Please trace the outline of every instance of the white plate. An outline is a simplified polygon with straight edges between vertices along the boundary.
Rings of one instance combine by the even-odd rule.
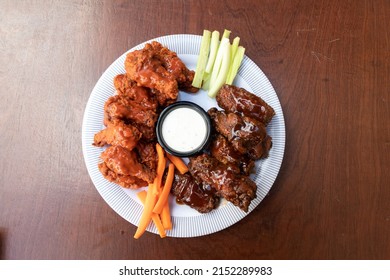
[[[285,145],[285,127],[282,109],[275,91],[268,79],[254,62],[245,56],[235,81],[235,85],[242,87],[258,95],[274,108],[276,114],[268,126],[267,131],[273,141],[273,146],[267,159],[256,161],[256,173],[251,176],[257,185],[257,198],[251,202],[248,213],[244,212],[230,203],[224,202],[216,209],[206,214],[201,214],[185,205],[179,205],[175,203],[174,198],[170,198],[173,229],[167,232],[167,236],[178,237],[194,237],[213,233],[224,229],[234,224],[246,216],[260,203],[270,190],[278,174],[282,162]],[[143,209],[135,194],[140,190],[128,190],[106,180],[101,174],[98,168],[99,156],[104,149],[92,146],[94,135],[103,128],[103,109],[105,101],[115,93],[113,79],[117,74],[125,73],[124,63],[127,52],[109,66],[98,81],[91,94],[85,110],[82,129],[82,143],[84,157],[89,174],[97,190],[110,207],[125,219],[134,225],[138,224]],[[202,36],[182,34],[161,37],[154,39],[177,53],[189,69],[195,69]],[[207,110],[211,107],[217,107],[216,100],[208,97],[206,92],[201,90],[196,94],[191,94],[180,92],[179,99],[193,101]],[[152,222],[146,230],[157,234],[157,230]],[[142,49],[147,41],[127,51],[129,52],[138,49]]]

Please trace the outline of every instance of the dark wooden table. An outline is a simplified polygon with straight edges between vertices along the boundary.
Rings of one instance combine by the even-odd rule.
[[[22,1],[0,0],[0,158],[0,259],[390,259],[390,116],[389,112],[390,44],[390,2],[386,0],[370,1],[318,0],[246,1]],[[196,238],[162,238],[148,232],[137,241],[132,238],[136,228],[118,215],[106,204],[95,188],[87,172],[82,153],[81,132],[83,113],[93,87],[106,68],[125,51],[142,42],[163,35],[188,33],[201,35],[204,29],[223,31],[225,27],[239,36],[248,56],[261,67],[275,88],[283,109],[286,125],[286,150],[281,170],[269,194],[255,210],[238,223],[218,233]]]

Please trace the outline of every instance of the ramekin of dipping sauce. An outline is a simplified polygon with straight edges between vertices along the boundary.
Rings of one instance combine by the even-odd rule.
[[[160,115],[157,124],[156,133],[157,131],[157,139],[160,145],[170,154],[181,157],[188,157],[200,153],[209,143],[211,132],[211,121],[206,111],[198,105],[192,102],[184,101],[179,101],[165,108]]]

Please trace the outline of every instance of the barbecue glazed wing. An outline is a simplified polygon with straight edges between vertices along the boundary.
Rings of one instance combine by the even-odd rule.
[[[217,94],[216,99],[219,106],[228,112],[238,112],[246,116],[257,120],[261,122],[265,125],[269,123],[275,114],[274,109],[270,106],[262,99],[254,94],[247,91],[248,90],[231,85],[224,85]]]
[[[253,160],[247,155],[243,155],[236,151],[233,146],[229,143],[225,137],[219,134],[217,134],[214,138],[210,146],[210,152],[212,156],[224,164],[229,166],[233,170],[237,173],[241,173],[245,175],[249,175],[253,169],[255,164]]]
[[[94,141],[93,145],[101,147],[107,144],[112,145],[118,145],[123,147],[131,151],[137,144],[140,139],[142,134],[140,133],[138,129],[133,126],[124,124],[126,123],[119,121],[118,122],[112,123],[106,128],[94,135]]]
[[[188,173],[182,174],[175,172],[175,176],[172,184],[171,193],[176,197],[176,201],[187,205],[201,213],[207,213],[216,208],[219,201],[219,199],[215,194],[214,189],[209,189],[201,183],[196,180],[192,175]]]
[[[211,108],[208,112],[211,118],[213,124],[217,132],[224,136],[232,145],[239,153],[244,154],[248,152],[251,148],[255,146],[259,143],[263,141],[266,136],[266,130],[264,124],[254,119],[234,113],[227,113],[223,111],[219,111],[215,108]]]
[[[109,168],[105,162],[103,162],[98,164],[98,167],[100,171],[105,178],[111,182],[115,183],[125,188],[135,189],[147,186],[148,184],[147,182],[134,176],[128,175],[124,175],[118,174],[113,171]]]
[[[190,158],[190,161],[188,166],[191,174],[197,179],[209,185],[217,190],[217,194],[223,197],[244,211],[247,212],[251,202],[256,196],[257,185],[247,176],[238,174],[231,170],[225,165],[209,155],[204,154],[199,156]]]
[[[272,139],[268,134],[263,140],[261,143],[259,143],[250,149],[247,155],[253,160],[256,160],[260,159],[267,158],[269,154],[269,152],[272,146]]]
[[[111,146],[105,150],[101,155],[102,160],[104,161],[108,168],[114,172],[119,175],[133,176],[138,178],[149,183],[152,183],[156,175],[156,172],[152,170],[145,165],[141,164],[138,159],[137,154],[133,151],[131,151],[120,146]]]

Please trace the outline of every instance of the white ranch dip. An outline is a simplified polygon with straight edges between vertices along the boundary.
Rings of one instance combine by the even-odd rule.
[[[185,107],[180,107],[173,110],[166,115],[162,125],[162,136],[165,142],[170,148],[179,152],[190,152],[198,148],[203,144],[205,139],[207,135],[207,127],[206,122],[200,113],[195,110],[191,108]]]

